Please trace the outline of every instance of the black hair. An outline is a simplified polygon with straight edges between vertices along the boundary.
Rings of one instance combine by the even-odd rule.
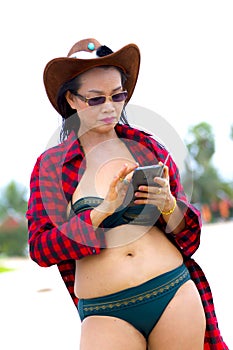
[[[76,91],[80,88],[81,84],[80,79],[80,74],[63,84],[58,93],[57,102],[58,107],[60,113],[62,117],[62,125],[60,133],[60,141],[63,142],[69,135],[73,130],[77,135],[80,125],[80,121],[76,110],[72,109],[66,99],[66,91]],[[105,68],[105,69],[113,67],[117,69],[121,75],[121,81],[123,88],[127,79],[127,75],[120,67],[110,66],[99,66],[99,68]],[[125,108],[123,108],[122,113],[119,121],[123,124],[128,124]]]

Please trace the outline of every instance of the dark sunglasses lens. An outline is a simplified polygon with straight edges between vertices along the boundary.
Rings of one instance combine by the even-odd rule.
[[[127,92],[122,92],[120,93],[119,93],[112,95],[112,98],[113,102],[119,102],[124,101],[127,97]]]
[[[99,105],[105,103],[106,99],[106,97],[104,96],[98,96],[100,97],[96,97],[88,99],[88,102],[89,106],[94,106]]]

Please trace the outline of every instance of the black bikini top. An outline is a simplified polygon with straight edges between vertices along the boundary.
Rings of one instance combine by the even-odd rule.
[[[156,222],[160,214],[157,208],[153,205],[148,204],[146,205],[135,205],[131,204],[127,206],[121,205],[113,214],[109,216],[103,221],[101,226],[105,228],[112,228],[121,225],[127,224],[131,224],[147,226],[153,226]],[[98,197],[87,196],[89,197],[80,198],[73,204],[71,200],[71,205],[70,218],[88,209],[93,209],[102,203],[103,199]]]

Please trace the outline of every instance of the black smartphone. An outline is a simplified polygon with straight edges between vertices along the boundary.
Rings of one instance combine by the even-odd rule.
[[[161,165],[156,164],[158,165],[153,165],[141,167],[136,168],[133,173],[123,204],[125,205],[132,204],[134,200],[134,193],[139,189],[137,188],[141,185],[152,186],[160,187],[160,185],[154,182],[154,177],[162,177],[163,173],[164,165],[165,164]]]
[[[159,187],[160,185],[154,182],[154,177],[162,177],[164,166],[165,165],[152,165],[150,166],[139,167],[134,170],[134,171],[131,182],[132,182],[133,187],[134,191],[137,191],[139,186],[142,185],[151,186],[155,186]]]

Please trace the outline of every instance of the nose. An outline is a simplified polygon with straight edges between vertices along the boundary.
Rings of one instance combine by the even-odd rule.
[[[104,104],[103,105],[103,109],[107,111],[112,110],[110,111],[115,110],[115,105],[112,101],[111,96],[107,97],[106,96],[106,100]]]

